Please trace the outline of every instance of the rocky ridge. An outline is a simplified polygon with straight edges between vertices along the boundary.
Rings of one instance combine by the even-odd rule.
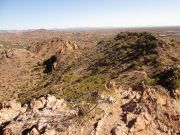
[[[28,104],[21,106],[21,104],[14,101],[6,102],[1,103],[0,118],[0,130],[2,135],[20,134],[37,135],[42,134],[47,135],[70,134],[81,134],[102,135],[106,134],[119,135],[142,135],[146,134],[149,135],[154,134],[171,135],[180,134],[179,126],[180,128],[180,115],[179,117],[180,109],[178,106],[180,99],[172,99],[164,88],[160,87],[148,87],[141,85],[137,86],[129,89],[129,91],[122,90],[122,88],[118,86],[115,86],[116,91],[116,95],[99,95],[99,100],[97,105],[84,117],[84,121],[79,122],[77,119],[80,117],[80,110],[77,105],[74,104],[70,107],[67,102],[62,99],[57,99],[53,96],[49,95],[35,99],[34,99]],[[88,117],[88,119],[85,120],[85,117]],[[98,109],[100,111],[98,114]]]
[[[80,135],[104,135],[108,134],[117,135],[145,135],[143,134],[154,135],[158,134],[167,135],[176,135],[180,134],[179,128],[180,126],[180,110],[179,106],[180,102],[180,76],[178,50],[177,52],[178,44],[168,39],[162,39],[150,33],[145,32],[141,33],[133,32],[123,32],[114,37],[102,40],[93,46],[81,48],[79,42],[74,42],[78,40],[68,40],[56,37],[37,42],[29,48],[13,48],[1,52],[0,59],[0,126],[0,134],[7,135],[18,134],[27,135],[52,134],[68,135],[66,134]]]

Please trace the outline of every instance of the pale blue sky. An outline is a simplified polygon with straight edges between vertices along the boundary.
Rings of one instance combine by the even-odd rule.
[[[27,29],[48,28],[46,29],[55,28],[63,28],[86,27],[130,27],[153,26],[175,26],[180,25],[180,0],[0,0],[0,29]]]

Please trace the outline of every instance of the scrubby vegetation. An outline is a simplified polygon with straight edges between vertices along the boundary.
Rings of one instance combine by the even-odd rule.
[[[144,81],[145,85],[152,86],[156,85],[157,84],[156,80],[148,77],[144,79]]]
[[[144,81],[145,85],[151,85],[151,86],[159,84],[170,90],[178,88],[180,86],[179,77],[177,71],[170,71],[166,72],[161,70],[168,65],[168,60],[175,61],[179,60],[174,56],[172,57],[168,56],[166,64],[162,63],[166,61],[166,57],[161,57],[161,54],[167,51],[166,49],[170,46],[166,42],[158,38],[152,34],[147,32],[137,33],[139,32],[122,32],[115,36],[101,41],[90,49],[86,48],[79,49],[80,55],[76,58],[72,58],[74,55],[66,57],[61,61],[61,58],[56,54],[57,52],[52,53],[49,57],[47,57],[40,62],[41,63],[32,69],[32,80],[29,81],[20,86],[21,91],[18,95],[22,102],[27,102],[34,97],[38,97],[48,93],[51,94],[56,95],[56,97],[63,98],[68,101],[92,103],[92,104],[96,103],[98,99],[98,95],[104,92],[108,92],[112,91],[105,88],[106,83],[113,79],[117,81],[120,85],[121,82],[129,87],[132,86],[128,84],[136,83]],[[136,73],[133,71],[139,71]],[[44,41],[42,46],[45,44]],[[141,74],[139,76],[138,72]],[[170,76],[166,74],[171,74]],[[47,53],[43,53],[44,55]]]
[[[130,33],[126,32],[128,33],[122,33],[118,34],[115,38],[112,39],[107,41],[103,41],[98,44],[98,50],[97,48],[98,56],[98,60],[95,64],[91,66],[91,70],[98,72],[107,71],[105,70],[109,69],[122,66],[123,64],[127,67],[126,68],[125,70],[132,69],[132,68],[136,69],[144,65],[155,66],[159,65],[158,56],[158,50],[157,52],[158,47],[162,47],[165,43],[157,38],[151,34],[146,32],[142,33]]]
[[[82,36],[73,32],[72,36],[68,31],[68,40],[60,40],[64,37],[43,40],[33,44],[28,50],[20,44],[19,49],[15,48],[10,51],[3,50],[0,56],[0,101],[15,99],[24,104],[32,101],[28,108],[27,113],[30,117],[24,123],[31,118],[30,112],[36,114],[42,112],[46,116],[47,112],[55,112],[62,115],[62,121],[65,121],[65,126],[68,124],[67,121],[75,121],[80,126],[90,120],[90,124],[84,124],[87,129],[90,125],[94,128],[92,134],[100,128],[103,128],[101,122],[103,122],[105,128],[109,126],[109,120],[113,120],[111,124],[117,123],[117,118],[125,124],[122,129],[128,127],[127,134],[136,126],[139,134],[141,127],[150,130],[145,117],[140,117],[143,112],[151,124],[154,119],[159,131],[162,124],[162,131],[167,128],[175,130],[179,127],[178,119],[174,113],[179,111],[180,70],[179,65],[179,47],[176,42],[171,40],[170,37],[161,37],[156,33],[140,32],[124,32],[117,34],[109,35],[100,39],[100,37],[92,38],[91,34],[82,33]],[[18,123],[22,123],[21,116],[24,120],[24,113],[19,117],[19,110],[17,114],[21,121],[12,117],[13,121],[7,121],[15,125],[14,121]],[[11,107],[3,101],[3,106],[6,106],[5,110],[9,112],[9,110],[19,106],[19,104]],[[65,118],[63,108],[66,108],[68,115],[71,111],[75,116]],[[115,125],[112,125],[113,129],[108,133],[116,134],[114,130]],[[51,113],[49,121],[52,124],[51,118],[55,116]],[[74,37],[79,42],[71,42],[71,41]],[[42,124],[35,118],[35,124]],[[55,98],[65,99],[58,102]],[[22,113],[26,106],[22,106]],[[62,125],[55,120],[58,125]],[[170,96],[174,97],[173,101]],[[107,114],[107,118],[103,116]],[[161,123],[165,123],[166,127]],[[88,40],[85,39],[88,35]],[[119,124],[117,128],[119,131]],[[172,133],[168,131],[165,133]]]

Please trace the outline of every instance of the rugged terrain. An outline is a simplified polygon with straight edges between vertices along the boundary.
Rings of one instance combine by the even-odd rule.
[[[145,29],[125,30],[98,30],[73,32],[67,31],[62,32],[42,30],[11,33],[0,33],[0,99],[1,103],[0,110],[0,133],[5,135],[18,134],[29,134],[34,135],[43,134],[50,135],[62,134],[103,135],[107,134],[118,135],[142,135],[146,134],[151,135],[161,134],[166,135],[171,135],[180,134],[180,65],[180,38],[178,30],[170,33],[167,29],[158,28],[160,29],[148,29],[144,33]]]

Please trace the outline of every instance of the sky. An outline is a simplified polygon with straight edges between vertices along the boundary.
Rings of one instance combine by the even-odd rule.
[[[180,0],[0,0],[0,30],[9,30],[16,29],[20,30],[27,29],[38,29],[43,28],[47,29],[60,28],[71,28],[94,27],[142,27],[165,26],[180,26]]]

